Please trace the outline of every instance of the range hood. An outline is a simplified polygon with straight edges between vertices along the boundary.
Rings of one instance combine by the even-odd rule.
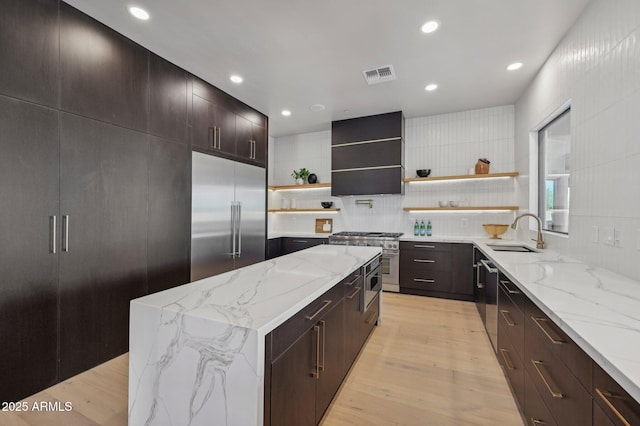
[[[404,174],[404,126],[405,120],[402,111],[388,113],[332,122],[332,196],[398,194],[404,194],[403,180]]]

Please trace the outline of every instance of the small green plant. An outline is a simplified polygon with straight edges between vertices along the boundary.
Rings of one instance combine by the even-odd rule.
[[[302,168],[298,170],[294,170],[291,175],[295,180],[300,179],[301,179],[306,182],[308,177],[310,173],[306,168]]]

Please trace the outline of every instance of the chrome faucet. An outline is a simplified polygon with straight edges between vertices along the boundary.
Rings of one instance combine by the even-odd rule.
[[[538,227],[536,245],[536,249],[545,249],[545,242],[543,238],[541,230],[542,228],[542,224],[541,220],[538,216],[531,213],[523,213],[515,218],[514,222],[510,225],[513,230],[517,229],[517,224],[520,219],[525,216],[529,216],[535,218],[537,222]]]

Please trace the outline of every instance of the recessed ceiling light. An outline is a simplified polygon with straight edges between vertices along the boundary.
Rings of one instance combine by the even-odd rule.
[[[510,64],[507,68],[507,70],[512,71],[520,69],[523,65],[521,62],[517,62]]]
[[[148,20],[150,16],[148,12],[143,9],[139,7],[133,6],[129,7],[129,12],[135,17],[141,20]]]
[[[422,32],[427,34],[430,33],[434,32],[439,27],[439,23],[434,20],[433,20],[426,22],[421,28]]]
[[[314,104],[309,107],[310,110],[314,112],[320,112],[325,110],[325,105],[321,104]]]
[[[286,110],[282,110],[281,115],[282,113],[282,115],[287,117],[291,115],[291,112],[292,111],[284,109]]]
[[[438,87],[438,85],[434,83],[430,83],[432,84],[428,84],[425,88],[426,91],[433,91],[437,89]]]
[[[230,78],[231,81],[238,84],[243,82],[243,78],[241,76],[237,75],[231,75]]]

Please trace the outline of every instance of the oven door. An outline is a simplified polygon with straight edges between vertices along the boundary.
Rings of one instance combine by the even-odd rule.
[[[374,298],[381,291],[382,287],[382,277],[381,275],[382,263],[381,263],[373,269],[364,276],[364,288],[362,304],[362,311],[366,311]]]
[[[399,292],[399,253],[383,253],[381,259],[381,273],[383,289],[385,291]]]

